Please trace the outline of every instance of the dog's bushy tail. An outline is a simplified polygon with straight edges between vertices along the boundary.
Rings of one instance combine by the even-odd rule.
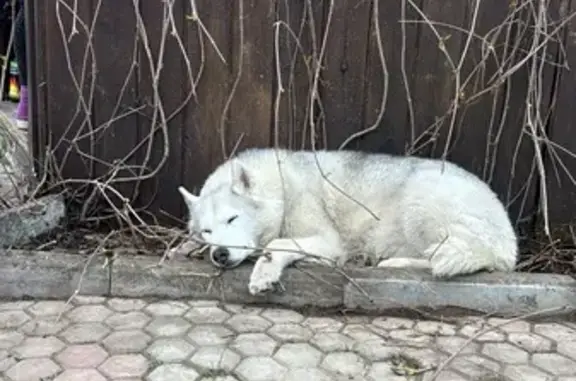
[[[431,245],[424,251],[430,260],[433,275],[437,277],[451,277],[457,275],[474,273],[480,271],[501,271],[505,272],[512,271],[516,264],[518,250],[515,240],[503,236],[493,237],[489,235],[479,235],[464,226],[453,226],[448,233],[440,242]]]

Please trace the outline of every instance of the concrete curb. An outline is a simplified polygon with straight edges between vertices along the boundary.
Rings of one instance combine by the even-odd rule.
[[[310,307],[321,310],[339,308],[347,312],[396,313],[420,311],[442,313],[448,309],[452,316],[462,313],[479,313],[510,317],[550,310],[547,315],[564,314],[571,309],[576,309],[576,281],[570,277],[557,275],[520,273],[504,274],[480,274],[443,281],[435,280],[429,274],[385,269],[346,269],[346,276],[326,267],[307,265],[287,269],[282,280],[284,291],[260,296],[251,296],[247,290],[248,280],[253,266],[245,265],[217,276],[215,269],[208,263],[195,260],[172,260],[161,267],[157,266],[159,258],[130,256],[119,257],[105,266],[105,257],[94,258],[86,267],[87,257],[53,252],[28,252],[12,250],[0,252],[0,299],[43,298],[53,299],[70,297],[78,287],[78,282],[85,269],[79,295],[145,298],[164,297],[178,299],[216,299],[224,302],[279,306],[295,308]]]

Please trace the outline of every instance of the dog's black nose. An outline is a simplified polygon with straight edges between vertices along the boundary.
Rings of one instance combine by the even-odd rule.
[[[218,264],[222,265],[226,265],[229,257],[229,251],[228,249],[223,247],[218,247],[220,248],[215,249],[212,255],[214,261]]]

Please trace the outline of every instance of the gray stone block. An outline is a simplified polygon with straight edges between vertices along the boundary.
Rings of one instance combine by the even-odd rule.
[[[355,271],[354,279],[358,286],[347,284],[345,288],[344,303],[347,308],[384,312],[394,310],[441,310],[447,308],[454,308],[501,316],[517,316],[547,310],[554,310],[554,314],[561,312],[562,307],[576,309],[576,282],[572,277],[549,274],[513,273],[482,273],[445,280],[437,280],[427,273],[414,271],[402,271],[387,269],[364,269]],[[369,294],[371,301],[364,295]]]
[[[0,211],[0,247],[11,247],[28,243],[34,238],[38,236],[49,232],[58,227],[65,214],[65,204],[61,195],[51,195],[30,201],[19,206]]]
[[[103,266],[105,258],[99,257],[93,258],[84,275],[81,274],[89,257],[72,254],[65,254],[53,252],[31,252],[16,250],[0,250],[0,298],[5,299],[39,298],[48,299],[65,299],[70,297],[78,287],[81,277],[82,281],[79,293],[81,295],[102,296],[108,294],[110,282],[110,269]]]
[[[220,276],[216,276],[216,269],[208,263],[198,260],[174,260],[166,262],[162,267],[158,267],[158,258],[127,256],[115,260],[112,269],[111,294],[118,297],[168,297],[173,298],[216,299],[233,303],[262,304],[274,304],[293,307],[315,306],[324,308],[341,306],[345,279],[342,275],[332,270],[321,267],[301,266],[302,270],[293,267],[286,270],[282,279],[285,292],[271,293],[259,296],[251,296],[248,291],[249,276],[252,270],[252,265],[246,264],[232,270],[224,271]]]

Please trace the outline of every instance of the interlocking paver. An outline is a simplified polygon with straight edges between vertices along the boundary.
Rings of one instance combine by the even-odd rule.
[[[148,347],[147,351],[151,357],[160,362],[170,362],[183,361],[189,357],[195,349],[193,345],[181,338],[160,338],[153,343]]]
[[[119,312],[124,312],[137,311],[142,309],[148,304],[143,300],[135,299],[110,298],[106,303],[108,307],[114,311]]]
[[[110,329],[101,323],[82,323],[76,324],[70,326],[63,331],[60,336],[70,343],[74,344],[89,343],[98,342],[110,333]]]
[[[116,313],[112,315],[105,320],[105,324],[111,328],[115,330],[119,330],[140,329],[146,326],[150,322],[151,318],[144,313],[140,311],[131,311],[123,313]]]
[[[154,316],[181,316],[189,309],[188,305],[182,302],[178,301],[164,301],[150,304],[145,307],[145,311],[150,314]]]
[[[35,358],[33,359],[27,359],[20,361],[15,364],[6,372],[6,376],[13,381],[24,381],[47,380],[57,375],[61,370],[61,368],[49,358]]]
[[[515,365],[513,366],[507,366],[504,370],[503,375],[507,377],[512,381],[551,381],[555,378],[539,370],[532,366],[528,365]]]
[[[108,354],[101,346],[94,344],[85,344],[81,345],[73,345],[68,347],[56,356],[56,360],[66,369],[79,368],[91,368],[96,367],[103,363],[108,356]]]
[[[239,335],[231,342],[230,347],[239,353],[245,356],[271,356],[278,345],[276,341],[266,334],[262,333],[244,333]]]
[[[241,358],[238,354],[224,346],[213,346],[209,347],[203,347],[196,351],[189,361],[203,371],[209,370],[224,371],[229,372],[238,364]]]
[[[405,381],[406,377],[396,374],[392,369],[390,362],[377,362],[372,364],[370,371],[368,374],[368,378],[372,381]]]
[[[500,373],[501,365],[497,362],[477,354],[466,354],[468,355],[457,356],[450,364],[450,368],[472,377],[480,379],[484,378],[486,379],[492,376],[496,376]]]
[[[140,330],[126,330],[122,331],[118,331],[114,332],[107,337],[102,342],[105,348],[111,353],[117,354],[126,353],[137,353],[144,350],[152,340],[151,336]]]
[[[126,354],[122,355],[116,355],[109,358],[98,368],[103,374],[113,379],[136,377],[140,377],[145,374],[149,366],[145,357],[140,354]]]
[[[282,345],[274,355],[274,359],[290,368],[311,368],[318,365],[322,357],[322,353],[307,343],[287,343]]]
[[[198,373],[194,368],[180,364],[164,364],[156,368],[148,375],[147,379],[150,381],[193,381],[197,379],[199,375]]]
[[[11,353],[6,350],[0,350],[0,374],[5,372],[15,364],[18,362],[17,358],[12,355]]]
[[[538,353],[533,355],[532,360],[533,364],[547,371],[551,374],[564,375],[573,375],[576,371],[576,361],[570,359],[566,357],[556,353]]]
[[[312,337],[312,333],[310,329],[302,326],[298,324],[290,323],[280,323],[282,324],[277,324],[268,330],[269,335],[278,340],[284,342],[299,342],[308,341]]]
[[[371,361],[380,361],[388,359],[395,354],[399,352],[402,347],[394,346],[388,342],[384,340],[369,340],[367,341],[363,341],[355,342],[351,349],[361,355],[365,358]]]
[[[488,343],[484,345],[482,352],[485,355],[499,362],[503,362],[509,364],[520,364],[528,362],[528,353],[525,351],[516,347],[511,344],[507,343]]]
[[[236,372],[243,378],[248,381],[279,381],[283,379],[287,371],[285,367],[279,364],[274,360],[268,357],[248,357],[241,362],[236,369]]]
[[[284,309],[269,308],[262,312],[261,316],[265,318],[271,322],[276,324],[281,323],[299,323],[304,320],[304,316],[301,314],[295,311]]]
[[[145,327],[145,331],[155,337],[178,336],[183,334],[191,328],[191,324],[183,318],[178,316],[161,316],[155,318],[149,325]]]
[[[221,323],[230,318],[231,315],[227,312],[218,307],[214,306],[207,306],[203,307],[195,307],[193,308],[185,314],[185,318],[191,322],[195,324],[210,324]]]
[[[449,322],[363,316],[312,316],[287,309],[252,307],[207,300],[189,301],[150,301],[135,299],[80,297],[68,304],[64,301],[11,302],[0,305],[0,381],[134,381],[138,380],[157,381],[275,381],[381,381],[429,381],[436,368],[443,367],[436,381],[575,381],[573,375],[576,368],[576,327],[564,322],[531,322],[519,320],[497,327],[504,319],[472,317]],[[416,378],[406,376],[415,370],[419,372]]]
[[[10,310],[6,311],[0,311],[0,330],[2,330],[18,328],[31,319],[24,311],[19,311]]]
[[[22,358],[44,357],[48,357],[62,350],[65,346],[64,342],[53,336],[46,337],[28,337],[18,346],[12,349],[12,352]]]
[[[366,369],[366,361],[353,352],[334,352],[326,355],[322,363],[322,367],[327,370],[343,376],[352,377],[360,375],[364,373]]]
[[[510,333],[508,336],[508,341],[515,344],[530,353],[545,352],[549,352],[552,348],[552,341],[549,339],[534,333]]]
[[[372,322],[372,324],[379,327],[387,330],[402,329],[408,329],[413,327],[415,323],[413,320],[406,319],[402,318],[386,317],[376,317]]]
[[[56,381],[106,381],[106,379],[101,373],[94,369],[67,369],[53,380]]]
[[[448,336],[444,337],[439,337],[435,340],[437,347],[446,353],[450,354],[455,353],[473,353],[478,352],[480,348],[480,344],[475,342],[468,342],[468,340],[464,338],[456,336]]]
[[[217,345],[221,345],[226,343],[232,340],[234,333],[230,330],[220,325],[199,325],[194,328],[188,333],[188,337],[196,344],[199,346]]]
[[[303,322],[303,326],[310,328],[314,332],[337,332],[345,325],[342,322],[332,318],[324,317],[309,317]]]
[[[240,314],[232,317],[225,323],[230,327],[236,332],[240,333],[257,332],[263,332],[273,324],[271,322],[257,315],[244,314]]]
[[[57,318],[53,316],[47,316],[45,317],[41,317],[35,318],[27,322],[21,327],[20,326],[20,331],[30,336],[38,336],[55,335],[59,333],[65,329],[70,323],[68,319],[64,317]]]
[[[288,370],[283,380],[284,381],[333,381],[333,379],[329,376],[322,370],[317,368],[296,368]],[[388,381],[388,379],[385,380]]]
[[[21,333],[13,330],[4,330],[0,332],[0,349],[8,349],[13,347],[21,343],[26,337]]]
[[[28,308],[28,312],[30,312],[32,316],[40,317],[45,316],[57,316],[61,315],[65,313],[74,307],[68,303],[64,301],[40,301],[31,306]]]
[[[346,351],[352,349],[355,343],[353,339],[341,333],[329,332],[321,332],[315,334],[311,339],[311,343],[313,344],[325,352]]]
[[[112,311],[103,305],[83,305],[76,308],[68,313],[68,317],[72,322],[81,323],[90,323],[103,322],[106,318],[112,314]]]
[[[445,323],[439,322],[426,321],[424,322],[419,322],[415,325],[415,329],[420,332],[429,335],[448,336],[452,336],[456,333],[456,329],[453,325]]]

